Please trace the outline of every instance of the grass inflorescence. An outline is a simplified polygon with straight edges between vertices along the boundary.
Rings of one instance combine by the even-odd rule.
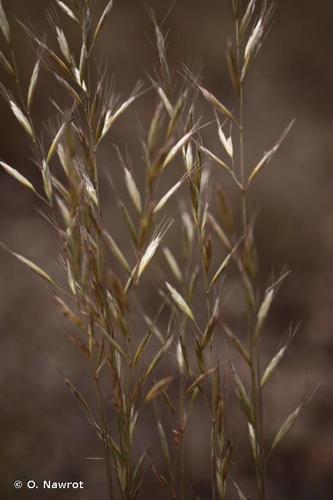
[[[229,412],[231,392],[235,394],[247,426],[258,500],[266,499],[265,481],[268,459],[290,429],[305,403],[301,403],[288,417],[270,442],[265,431],[265,391],[287,349],[289,340],[274,353],[269,363],[263,367],[262,344],[266,321],[286,272],[260,289],[254,218],[247,196],[257,178],[277,154],[291,127],[287,126],[278,141],[251,167],[247,162],[245,117],[246,81],[271,25],[275,3],[258,0],[231,0],[235,34],[227,47],[227,63],[236,98],[231,108],[206,88],[199,77],[186,67],[176,72],[168,63],[166,37],[151,12],[156,41],[157,67],[154,75],[137,84],[130,95],[122,99],[116,95],[107,68],[96,67],[96,43],[112,16],[113,0],[107,2],[100,13],[92,0],[57,1],[50,15],[56,47],[19,22],[20,27],[36,48],[36,59],[27,88],[23,88],[16,60],[11,24],[0,0],[0,26],[3,37],[0,60],[4,70],[12,80],[12,86],[1,84],[1,92],[11,111],[30,141],[43,186],[43,193],[4,159],[0,164],[3,170],[38,197],[61,245],[61,261],[67,284],[65,288],[36,264],[15,251],[11,253],[49,284],[59,307],[78,332],[70,339],[85,357],[95,391],[95,401],[88,401],[71,380],[65,379],[102,444],[110,499],[135,500],[141,493],[145,499],[145,477],[148,469],[172,499],[201,498],[186,464],[186,449],[190,444],[192,417],[198,409],[204,407],[206,434],[210,436],[211,498],[224,500],[235,494],[242,500],[247,498],[238,482]],[[148,92],[154,110],[142,141],[143,170],[139,171],[117,143],[118,162],[107,176],[102,175],[99,154],[101,143],[111,139],[115,124]],[[67,106],[59,105],[49,96],[54,109],[48,138],[39,133],[33,114],[34,97],[44,70],[51,72],[60,88]],[[145,418],[147,411],[153,411],[156,418],[156,434],[160,442],[160,457],[156,464],[147,446],[134,452],[140,418]],[[244,306],[238,307],[242,326],[235,329],[222,314],[231,268],[241,284]],[[111,216],[123,224],[127,232],[127,245],[120,244],[116,231],[109,231],[101,193],[101,183],[107,185],[119,210]],[[206,125],[196,112],[198,99],[210,104],[211,120],[208,125],[219,139],[220,151],[215,153],[206,145],[201,132]],[[231,205],[213,179],[228,176],[236,188],[238,202]],[[63,15],[73,24],[80,50],[75,49],[61,21]],[[154,313],[146,310],[145,290],[153,288],[155,295]],[[174,164],[178,168],[177,179],[170,184],[167,174]],[[173,221],[175,202],[179,201],[179,217]],[[170,243],[169,233],[180,235],[175,244]],[[116,189],[120,178],[124,189]]]

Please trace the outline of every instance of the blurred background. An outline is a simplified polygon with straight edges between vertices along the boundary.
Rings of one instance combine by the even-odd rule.
[[[256,234],[263,282],[285,265],[293,271],[280,291],[269,326],[267,348],[274,351],[291,320],[301,326],[272,383],[272,389],[267,399],[269,437],[314,384],[321,384],[319,389],[269,465],[268,499],[273,500],[330,500],[333,492],[333,199],[333,144],[332,137],[333,107],[332,31],[333,5],[326,0],[279,0],[274,23],[247,82],[246,117],[248,160],[254,162],[272,146],[291,119],[296,118],[296,123],[276,158],[259,178],[253,193],[253,207],[258,213]],[[79,355],[66,339],[64,332],[69,326],[61,317],[46,286],[8,254],[0,250],[0,425],[2,433],[0,452],[0,497],[6,500],[14,498],[48,498],[79,499],[105,498],[104,468],[101,462],[85,459],[100,456],[100,445],[76,402],[63,382],[65,376],[81,387],[88,386],[89,376]],[[159,21],[169,14],[164,26],[169,34],[169,63],[176,67],[198,61],[201,65],[204,85],[231,108],[234,98],[225,60],[226,41],[232,29],[229,0],[176,0],[118,0],[97,48],[110,65],[119,92],[126,96],[138,81],[156,65],[156,55],[151,43],[153,32],[146,6],[153,8]],[[37,212],[35,199],[6,174],[0,171],[0,239],[10,247],[38,263],[55,277],[61,274],[57,245],[53,232]],[[31,152],[23,132],[2,98],[0,102],[0,157],[39,185],[38,172],[30,160]],[[44,13],[54,2],[47,0],[2,0],[10,18],[17,17],[35,28],[38,33],[51,32]],[[126,146],[133,156],[141,155],[138,131],[151,111],[149,98],[145,97],[129,119],[121,119],[112,140]],[[199,419],[188,451],[187,464],[203,497],[209,499],[209,477]],[[12,486],[14,480],[47,479],[84,480],[87,486],[83,492],[16,492]],[[232,430],[236,446],[235,466],[239,480],[247,493],[251,493],[252,470],[237,421]],[[33,47],[19,28],[15,28],[14,37],[23,83],[27,86],[34,62]],[[33,112],[41,120],[47,119],[49,93],[60,91],[46,75],[38,89]],[[148,478],[151,498],[164,498],[157,482]],[[107,141],[100,159],[107,168],[111,160],[110,145]],[[113,217],[113,202],[105,192],[106,216]],[[148,421],[142,430],[147,441],[154,421]],[[212,127],[206,133],[212,144],[218,140]],[[226,306],[233,315],[238,306],[230,301]],[[113,165],[113,174],[117,175],[117,165]],[[63,23],[71,30],[70,20]],[[1,78],[7,80],[1,67]],[[104,2],[97,0],[100,9]]]

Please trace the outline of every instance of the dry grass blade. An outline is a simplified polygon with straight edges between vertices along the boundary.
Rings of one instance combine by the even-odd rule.
[[[33,262],[32,261],[17,253],[9,249],[4,243],[0,242],[0,246],[8,252],[14,256],[20,261],[23,263],[35,273],[49,283],[53,285],[57,285],[56,284],[52,278],[42,269]]]
[[[162,379],[156,383],[154,385],[149,391],[147,394],[145,398],[145,402],[149,402],[156,398],[157,397],[167,389],[171,382],[172,382],[173,378],[174,377],[170,376]]]
[[[21,184],[32,191],[36,194],[38,194],[37,193],[34,187],[28,179],[18,172],[18,171],[11,167],[6,163],[0,160],[0,164],[5,171],[11,176],[14,178]]]
[[[192,312],[190,308],[183,297],[182,297],[180,293],[168,283],[166,281],[166,286],[170,293],[172,299],[179,309],[188,317],[195,323],[195,320]]]

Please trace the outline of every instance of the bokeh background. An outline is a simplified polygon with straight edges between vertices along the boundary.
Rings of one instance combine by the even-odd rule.
[[[290,321],[300,322],[298,333],[274,380],[268,401],[269,415],[268,426],[272,433],[314,384],[320,383],[319,389],[269,467],[269,499],[331,500],[333,489],[333,198],[333,144],[332,139],[333,105],[332,32],[333,6],[328,0],[279,0],[274,23],[257,60],[255,69],[248,81],[246,107],[248,158],[255,161],[264,149],[269,148],[292,118],[296,118],[295,126],[277,157],[258,180],[253,197],[254,208],[258,211],[257,238],[263,281],[286,264],[292,272],[279,294],[270,325],[269,345],[273,350]],[[1,249],[0,256],[0,418],[1,437],[0,456],[0,497],[6,500],[14,498],[55,498],[87,500],[105,495],[103,464],[84,458],[100,455],[99,443],[63,381],[65,375],[82,387],[88,386],[88,375],[80,357],[66,339],[63,330],[70,328],[62,319],[47,288],[30,272]],[[227,73],[225,50],[228,34],[232,28],[230,7],[227,0],[176,0],[165,24],[169,32],[169,58],[172,66],[199,61],[203,68],[204,85],[231,106],[233,94]],[[156,62],[155,53],[150,43],[153,33],[146,6],[152,7],[158,19],[163,19],[172,5],[171,0],[117,0],[98,48],[109,63],[120,92],[126,95]],[[38,214],[35,199],[5,174],[0,171],[0,238],[9,246],[37,262],[55,276],[60,274],[57,243],[51,230]],[[5,102],[0,100],[0,157],[35,182],[39,183],[28,144],[20,127],[11,115]],[[45,12],[54,2],[46,0],[2,0],[8,14],[36,27],[38,32],[51,32],[45,19]],[[88,484],[84,492],[16,492],[12,486],[14,480],[41,479],[82,479]],[[138,127],[149,113],[150,100],[146,98],[129,120],[121,120],[116,129],[114,141],[126,145],[133,155],[139,154]],[[209,498],[209,474],[202,459],[203,439],[198,422],[188,454],[188,465],[192,470],[204,498]],[[15,29],[15,42],[24,82],[27,83],[34,60],[33,49],[19,29]],[[49,107],[47,97],[50,91],[58,92],[46,75],[38,89],[34,113],[45,121]],[[238,475],[242,485],[251,485],[251,469],[242,456],[244,445],[236,423],[234,433],[239,460]],[[162,498],[158,483],[148,480],[151,488],[149,498]],[[102,159],[106,166],[111,159],[107,144]],[[143,431],[148,441],[153,423],[149,421]],[[113,217],[113,203],[107,199],[109,215]],[[237,310],[237,304],[229,303],[229,310]],[[113,166],[113,174],[117,175],[117,166]]]

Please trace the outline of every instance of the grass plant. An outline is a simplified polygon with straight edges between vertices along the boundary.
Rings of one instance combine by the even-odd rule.
[[[211,499],[247,498],[237,480],[229,410],[230,387],[234,390],[247,426],[256,482],[255,499],[268,499],[265,486],[268,458],[288,432],[301,411],[304,401],[286,419],[271,442],[267,441],[265,430],[265,390],[285,353],[292,333],[264,368],[262,358],[265,324],[278,290],[287,273],[283,272],[262,291],[255,239],[255,220],[247,194],[277,153],[293,124],[288,125],[276,143],[252,166],[247,163],[246,120],[246,81],[270,28],[275,4],[264,0],[231,0],[235,32],[227,50],[228,68],[235,92],[235,103],[230,107],[204,87],[199,77],[186,67],[177,71],[168,65],[167,40],[154,15],[150,13],[155,32],[157,61],[156,73],[135,86],[131,94],[122,99],[115,93],[108,67],[96,66],[96,43],[112,16],[113,0],[100,13],[92,0],[56,0],[49,15],[51,27],[47,37],[39,35],[19,21],[20,27],[36,48],[36,59],[27,88],[23,85],[17,63],[10,19],[0,2],[0,26],[2,34],[0,61],[13,85],[1,85],[1,92],[12,114],[30,141],[43,186],[41,192],[13,166],[2,160],[0,166],[25,188],[33,192],[45,208],[44,215],[53,228],[62,250],[60,258],[67,285],[63,286],[35,263],[15,251],[13,255],[47,282],[60,308],[78,333],[70,333],[70,339],[86,359],[96,399],[89,402],[71,380],[66,381],[101,442],[110,499],[133,500],[138,497],[147,498],[144,479],[149,469],[171,499],[203,498],[192,482],[186,462],[186,450],[190,445],[190,423],[194,413],[204,407],[206,432],[210,435]],[[100,148],[102,142],[113,142],[113,130],[119,120],[126,120],[126,112],[147,92],[154,110],[142,141],[143,160],[139,168],[124,152],[124,144],[117,144],[118,161],[107,174],[101,171]],[[54,108],[52,135],[47,137],[34,118],[33,106],[42,71],[49,71],[62,90],[64,106],[48,96]],[[241,332],[230,326],[222,311],[231,270],[238,275],[246,310]],[[134,450],[139,420],[146,417],[147,411],[154,411],[161,458],[166,462],[161,470],[144,446],[138,455]],[[101,184],[110,190],[119,210],[112,216],[126,226],[128,244],[124,247],[118,241],[117,231],[109,231],[101,194]],[[225,194],[216,188],[216,179],[230,176],[238,193],[238,201],[231,207]],[[214,153],[203,141],[202,127],[213,129],[220,141],[221,153]],[[207,125],[196,112],[198,99],[208,101],[214,120]],[[81,47],[78,52],[62,24],[63,15],[69,19]],[[153,315],[145,310],[144,296],[147,289],[153,289],[156,297]],[[171,215],[177,199],[181,209],[176,221]],[[169,170],[177,168],[177,180],[170,183]],[[176,243],[168,244],[170,234],[176,235]],[[118,190],[119,181],[127,191]],[[245,367],[249,376],[241,377]]]

